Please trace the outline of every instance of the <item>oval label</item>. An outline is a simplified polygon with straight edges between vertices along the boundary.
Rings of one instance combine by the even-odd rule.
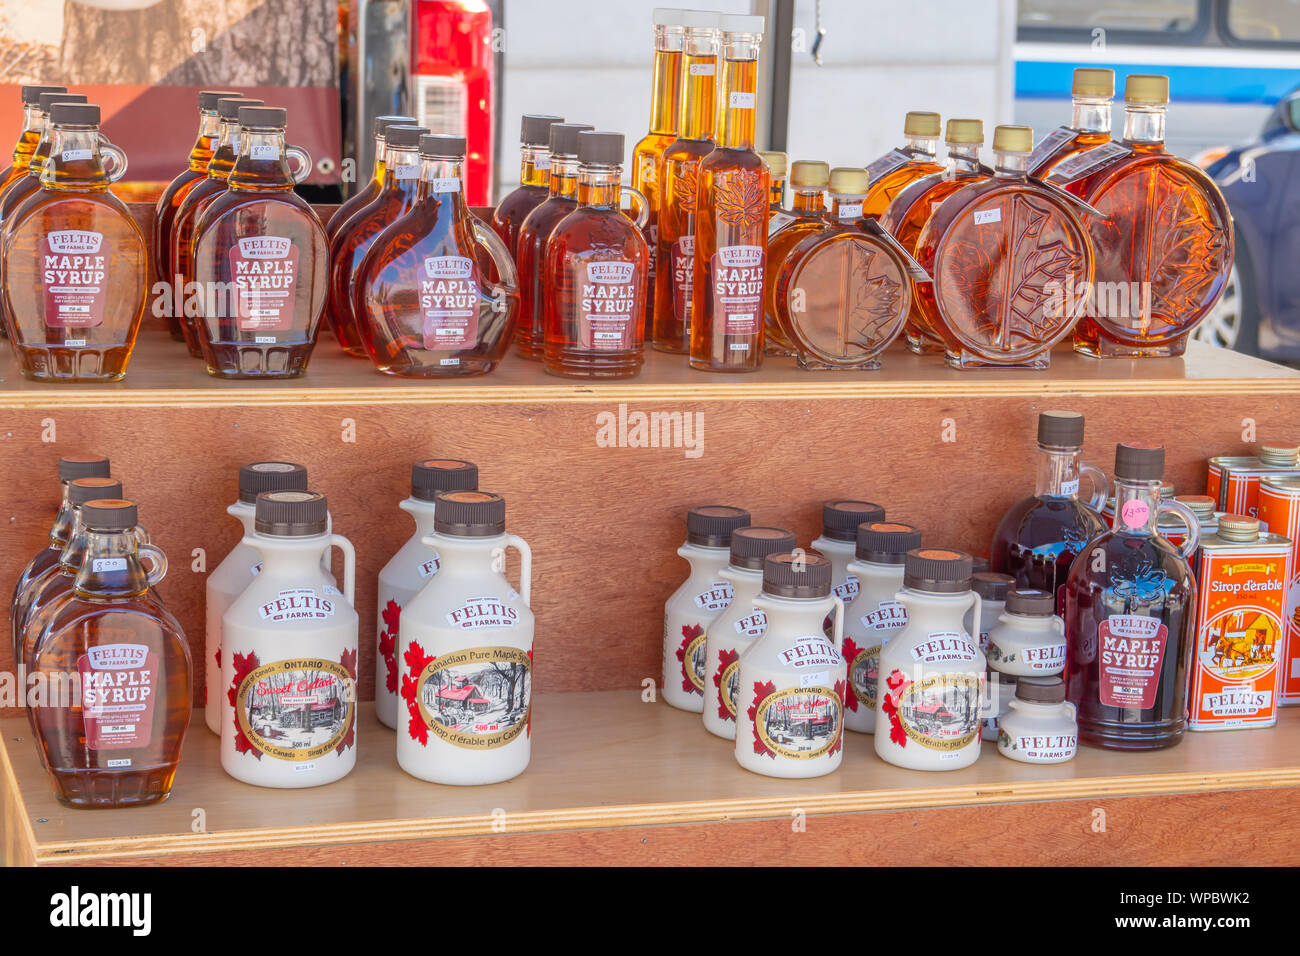
[[[275,759],[298,763],[322,758],[338,748],[351,728],[355,713],[355,697],[350,673],[338,662],[316,659],[296,659],[280,661],[257,667],[244,678],[237,690],[237,720],[244,735],[257,750]]]
[[[841,732],[843,705],[839,696],[831,688],[814,686],[789,688],[771,693],[761,701],[754,718],[755,731],[764,745],[776,755],[798,760],[812,759],[828,753],[836,743]]]
[[[486,750],[504,746],[518,737],[529,724],[531,705],[531,659],[527,651],[512,647],[492,646],[464,649],[439,656],[428,662],[416,680],[418,712],[427,726],[441,739],[455,746],[472,750]]]

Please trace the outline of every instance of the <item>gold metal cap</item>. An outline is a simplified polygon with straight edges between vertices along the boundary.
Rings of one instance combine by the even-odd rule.
[[[945,140],[949,143],[983,145],[984,140],[983,125],[982,121],[977,119],[949,119],[947,122]]]
[[[792,187],[815,188],[825,188],[829,185],[830,169],[828,163],[821,161],[800,160],[793,163],[790,168],[789,182]]]
[[[927,137],[938,138],[941,133],[941,115],[935,112],[911,111],[906,114],[904,130],[904,135],[914,137]]]
[[[1080,97],[1100,97],[1111,98],[1114,94],[1114,71],[1106,68],[1091,68],[1079,67],[1073,71],[1072,95]]]
[[[1033,152],[1033,132],[1032,127],[1008,125],[1000,125],[995,128],[993,142],[993,150],[1001,152],[1024,153]]]
[[[866,170],[862,168],[838,167],[830,170],[830,191],[835,194],[846,195],[865,194],[868,190],[869,176]]]
[[[782,179],[786,178],[787,172],[787,157],[785,153],[776,151],[760,151],[759,154],[768,166],[772,177],[778,179]]]
[[[1167,104],[1169,100],[1169,80],[1167,76],[1161,75],[1139,74],[1131,74],[1126,77],[1125,92],[1125,103],[1148,104]]]

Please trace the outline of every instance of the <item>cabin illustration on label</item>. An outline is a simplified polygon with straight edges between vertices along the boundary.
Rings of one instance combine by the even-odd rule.
[[[342,731],[349,710],[344,684],[336,674],[327,671],[307,670],[294,670],[267,674],[250,687],[245,700],[249,725],[255,735],[278,746],[295,749],[317,747],[331,740]]]
[[[764,709],[762,717],[767,737],[787,750],[800,752],[819,750],[833,739],[838,729],[838,707],[833,699],[819,693],[803,693],[779,697]]]
[[[520,663],[494,661],[484,665],[452,666],[431,673],[421,689],[421,703],[431,719],[451,730],[482,734],[495,733],[513,726],[526,717],[531,693],[531,675],[528,668]]]
[[[851,664],[849,676],[851,684],[859,697],[866,699],[874,700],[875,694],[874,689],[877,685],[879,664],[879,649],[871,653],[859,654]]]
[[[1275,648],[1280,636],[1278,624],[1266,614],[1250,609],[1228,611],[1203,629],[1200,654],[1203,663],[1212,670],[1237,679],[1263,673],[1272,667],[1275,661]]]
[[[967,736],[979,722],[979,685],[973,681],[968,683],[936,684],[912,694],[904,696],[899,708],[900,719],[924,736],[940,739],[953,739]]]

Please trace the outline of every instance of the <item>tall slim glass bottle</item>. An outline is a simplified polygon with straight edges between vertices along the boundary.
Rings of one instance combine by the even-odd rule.
[[[694,244],[697,209],[697,177],[699,162],[713,150],[718,49],[718,13],[683,10],[684,37],[681,67],[678,136],[664,151],[658,170],[659,198],[657,216],[656,287],[654,296],[653,345],[658,351],[688,353],[690,346]]]
[[[932,112],[912,111],[906,114],[904,130],[905,144],[902,148],[892,150],[874,161],[866,167],[871,184],[863,206],[864,215],[880,218],[903,189],[922,177],[943,172],[944,167],[936,161],[941,128],[940,114]]]
[[[761,366],[763,354],[763,293],[770,181],[769,168],[753,149],[759,57],[764,17],[744,15],[720,15],[721,43],[720,49],[721,91],[717,101],[717,147],[700,162],[698,173],[690,363],[696,369],[733,372],[754,371]]]
[[[372,122],[372,136],[374,140],[374,161],[370,179],[352,196],[339,206],[331,216],[326,225],[327,236],[332,241],[336,233],[342,230],[353,215],[368,205],[378,196],[386,175],[385,152],[387,127],[394,125],[418,125],[419,121],[415,117],[399,115],[376,116]]]
[[[548,197],[550,155],[549,148],[549,128],[552,124],[565,122],[563,117],[543,114],[524,114],[521,123],[521,157],[520,184],[499,201],[494,212],[491,225],[505,244],[512,258],[516,256],[519,231],[528,213]]]
[[[1041,178],[1049,174],[1056,165],[1074,155],[1109,142],[1111,137],[1111,111],[1114,92],[1114,71],[1109,69],[1080,67],[1074,70],[1072,88],[1072,119],[1070,124],[1051,131],[1036,144],[1029,158],[1028,171],[1030,175]]]

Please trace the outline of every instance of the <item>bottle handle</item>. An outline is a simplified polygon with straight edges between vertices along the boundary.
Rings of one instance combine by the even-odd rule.
[[[161,549],[153,544],[137,544],[137,555],[141,558],[147,558],[151,565],[150,569],[146,574],[146,579],[149,586],[154,588],[165,576],[168,569],[168,563],[165,554]]]
[[[1187,537],[1179,548],[1184,559],[1190,561],[1199,544],[1200,532],[1200,523],[1194,512],[1180,501],[1163,500],[1156,507],[1158,529],[1158,516],[1163,513],[1172,513],[1182,521],[1187,528],[1188,532]]]
[[[122,179],[128,169],[128,157],[123,149],[106,141],[102,141],[97,145],[102,159],[109,159],[113,162],[104,169],[110,183],[114,183]]]
[[[469,223],[475,243],[485,249],[492,260],[499,278],[493,293],[494,307],[499,311],[504,311],[503,292],[507,297],[518,293],[518,279],[516,267],[507,247],[495,232],[475,216],[469,216]]]
[[[139,546],[147,545],[151,543],[150,535],[146,529],[142,526],[138,526],[133,529],[132,533],[136,541]]]
[[[286,145],[285,150],[286,157],[291,163],[296,160],[298,165],[296,170],[291,169],[291,176],[295,185],[304,181],[311,173],[313,168],[312,159],[309,152],[305,148],[294,145]]]
[[[513,548],[518,551],[521,557],[520,580],[520,592],[524,605],[531,607],[531,549],[525,540],[515,534],[507,535],[506,548]]]
[[[648,198],[639,190],[630,186],[623,186],[620,191],[630,197],[638,208],[636,215],[631,217],[639,230],[643,230],[648,222],[649,217],[650,205]]]
[[[972,599],[967,609],[973,608],[972,624],[976,634],[969,635],[972,639],[977,647],[979,643],[979,634],[982,615],[982,600],[979,594],[975,591],[971,589],[970,594]]]
[[[837,650],[842,652],[845,611],[845,606],[843,601],[838,595],[830,594],[831,608],[834,613],[831,639],[834,646]]]
[[[329,540],[330,546],[339,548],[344,557],[344,586],[343,590],[345,598],[350,606],[354,606],[355,572],[355,566],[356,560],[354,547],[348,539],[338,534],[331,534]]]
[[[1098,467],[1086,462],[1080,462],[1079,467],[1080,474],[1089,476],[1093,486],[1093,493],[1088,503],[1089,507],[1094,511],[1100,513],[1105,504],[1109,494],[1108,482],[1103,471]]]

